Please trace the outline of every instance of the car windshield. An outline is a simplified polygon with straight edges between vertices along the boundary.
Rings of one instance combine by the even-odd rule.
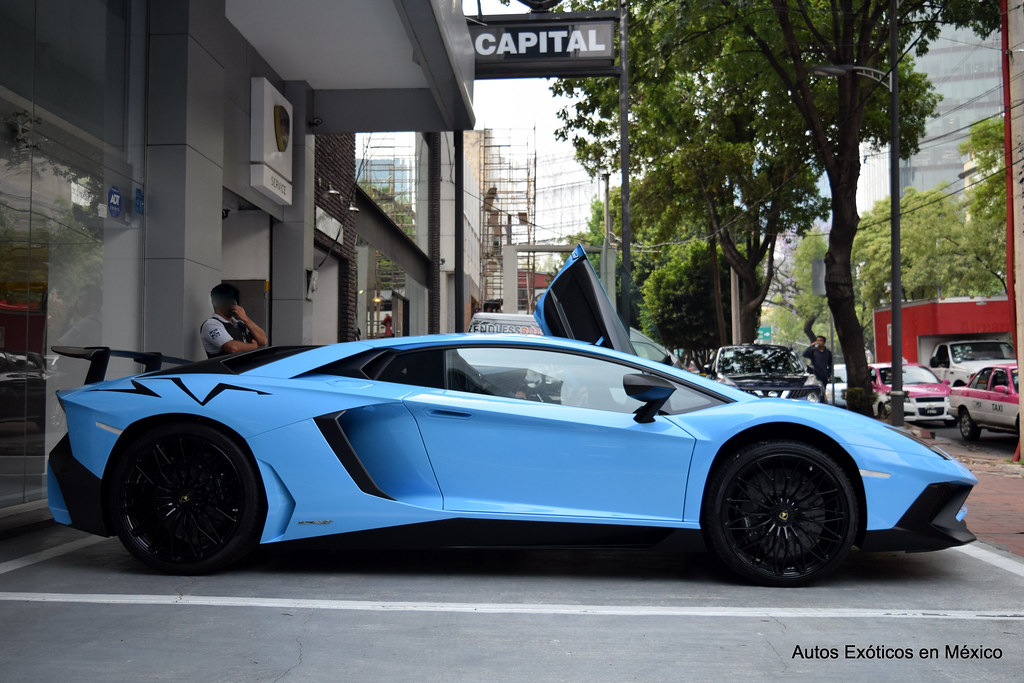
[[[719,361],[719,372],[724,375],[771,375],[804,374],[805,370],[792,351],[783,347],[769,346],[730,347],[722,350]]]
[[[971,342],[950,344],[951,354],[955,362],[982,360],[1011,360],[1016,357],[1012,346],[1008,342],[993,341],[977,341]]]
[[[910,365],[905,365],[903,368],[903,385],[916,384],[938,384],[941,382],[932,371],[922,366]],[[880,370],[882,382],[887,385],[892,385],[892,371],[891,367],[885,367]]]

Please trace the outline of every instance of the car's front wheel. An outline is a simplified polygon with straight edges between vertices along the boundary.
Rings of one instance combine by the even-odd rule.
[[[199,574],[214,571],[236,561],[249,552],[258,542],[265,513],[265,505],[258,471],[248,455],[231,439],[219,431],[203,425],[180,424],[163,426],[151,430],[128,447],[112,471],[109,502],[111,519],[121,541],[133,555],[147,565],[163,572],[177,574]]]
[[[958,417],[959,428],[962,438],[966,441],[974,441],[978,439],[980,435],[981,429],[974,421],[971,417],[967,408],[961,406]]]
[[[802,442],[780,440],[756,443],[740,449],[718,468],[709,482],[702,515],[702,527],[709,546],[725,565],[743,579],[766,586],[800,586],[819,580],[833,571],[849,553],[858,530],[859,509],[852,485],[843,470],[822,451]]]

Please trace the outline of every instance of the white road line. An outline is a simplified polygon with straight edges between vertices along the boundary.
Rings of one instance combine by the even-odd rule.
[[[974,543],[956,547],[952,549],[991,565],[1005,570],[1023,578],[1024,576],[1024,563],[1019,562],[999,554],[977,543]]]
[[[955,610],[824,608],[723,607],[707,606],[676,607],[656,606],[487,603],[399,602],[180,595],[82,594],[14,592],[0,592],[0,601],[101,604],[106,605],[151,605],[229,607],[379,612],[425,612],[530,615],[747,618],[922,619],[957,620],[1024,620],[1024,611],[1000,610]]]
[[[106,538],[97,536],[90,536],[15,559],[0,563],[0,574],[7,573],[75,551],[106,540]]]

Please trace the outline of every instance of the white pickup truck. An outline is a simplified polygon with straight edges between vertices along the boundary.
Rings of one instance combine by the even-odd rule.
[[[962,386],[967,384],[971,376],[984,367],[1001,362],[1016,362],[1016,356],[1013,346],[1006,341],[992,340],[962,340],[938,343],[935,347],[928,364],[940,380],[948,380],[952,386]]]

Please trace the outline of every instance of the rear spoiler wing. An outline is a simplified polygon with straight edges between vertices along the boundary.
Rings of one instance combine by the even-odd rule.
[[[103,381],[105,377],[110,357],[129,358],[143,365],[146,373],[160,370],[165,363],[178,365],[191,363],[194,361],[164,355],[159,352],[142,352],[110,349],[109,347],[88,347],[54,346],[50,348],[55,353],[67,357],[84,359],[91,362],[83,384],[90,384]]]

